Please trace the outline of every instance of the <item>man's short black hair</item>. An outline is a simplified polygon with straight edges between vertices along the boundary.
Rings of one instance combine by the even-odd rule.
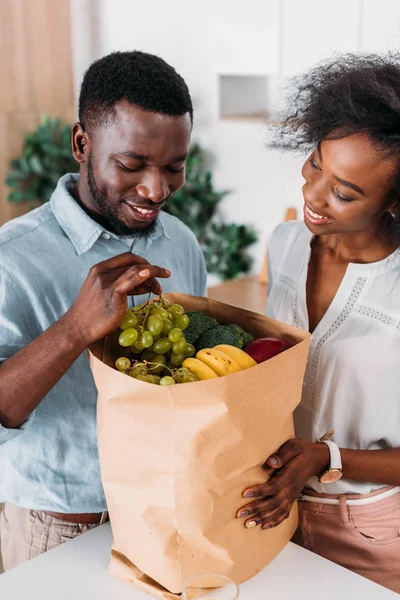
[[[147,111],[173,116],[179,116],[188,113],[193,121],[193,108],[190,93],[184,80],[173,68],[160,58],[154,55],[138,51],[113,52],[94,62],[85,73],[81,87],[79,101],[79,119],[84,128],[88,129],[108,122],[113,115],[115,104],[121,100],[125,100]]]

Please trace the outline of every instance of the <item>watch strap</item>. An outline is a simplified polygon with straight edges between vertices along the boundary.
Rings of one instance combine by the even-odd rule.
[[[329,470],[342,470],[342,463],[340,450],[337,444],[330,440],[323,440],[322,438],[321,442],[327,445],[329,449],[330,455],[330,466]]]

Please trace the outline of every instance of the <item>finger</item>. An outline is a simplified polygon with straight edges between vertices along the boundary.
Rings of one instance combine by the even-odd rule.
[[[251,518],[245,522],[245,527],[249,529],[253,528],[260,525],[265,529],[267,529],[275,526],[287,519],[290,514],[291,508],[291,504],[287,501],[281,504],[279,508],[269,511],[265,511]]]
[[[149,279],[142,284],[136,287],[131,295],[145,295],[151,293],[158,296],[162,294],[162,287],[158,280],[154,279]],[[156,301],[156,299],[153,300]]]
[[[262,528],[264,530],[270,529],[276,527],[286,520],[290,515],[291,510],[291,506],[288,511],[289,512],[283,513],[270,521],[263,523]]]
[[[244,497],[268,497],[277,495],[285,488],[289,486],[292,482],[296,480],[298,476],[298,467],[296,463],[300,460],[296,457],[295,458],[286,463],[283,468],[279,471],[274,470],[274,474],[269,481],[263,484],[246,489],[243,494]]]
[[[170,277],[171,273],[169,270],[153,265],[148,264],[142,269],[139,265],[135,265],[127,269],[127,271],[118,278],[115,283],[115,292],[119,294],[125,294],[132,293],[135,288],[146,283],[146,288],[157,293],[161,293],[161,285],[154,280],[157,278],[166,278]]]
[[[288,441],[284,444],[272,455],[266,460],[265,466],[276,470],[282,468],[283,465],[293,458],[301,453],[303,448],[301,441],[295,438]]]
[[[130,252],[126,252],[121,254],[117,255],[99,263],[92,268],[99,273],[106,271],[129,267],[129,266],[134,265],[146,265],[150,263],[144,258]]]
[[[278,508],[281,502],[280,497],[275,496],[270,498],[259,501],[243,506],[236,514],[236,518],[247,518],[254,515],[258,515],[259,513],[274,510]]]

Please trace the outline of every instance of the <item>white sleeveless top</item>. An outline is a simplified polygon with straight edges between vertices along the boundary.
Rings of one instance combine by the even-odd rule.
[[[400,248],[384,260],[368,264],[349,264],[343,280],[331,305],[312,335],[311,343],[301,403],[295,414],[296,436],[315,442],[329,429],[334,429],[333,440],[342,448],[370,450],[400,447]],[[269,267],[269,289],[267,315],[305,330],[309,329],[306,301],[306,282],[312,234],[301,221],[293,221],[278,226],[271,238],[268,251]],[[308,483],[315,491],[335,494],[348,493],[367,494],[383,485],[356,482],[343,479],[335,483],[323,485],[315,477]]]

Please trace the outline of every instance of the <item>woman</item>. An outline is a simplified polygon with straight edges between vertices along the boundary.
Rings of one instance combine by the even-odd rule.
[[[307,548],[400,593],[400,192],[400,56],[355,56],[349,55],[316,68],[301,80],[294,98],[293,115],[286,120],[283,132],[285,144],[293,148],[310,148],[311,152],[303,167],[304,222],[284,223],[273,233],[269,249],[270,270],[268,315],[310,331],[312,338],[302,400],[295,416],[296,438],[283,445],[265,464],[270,482],[247,489],[243,496],[252,499],[238,513],[248,527],[272,528],[287,518],[293,502],[299,497],[300,523],[295,540]]]

